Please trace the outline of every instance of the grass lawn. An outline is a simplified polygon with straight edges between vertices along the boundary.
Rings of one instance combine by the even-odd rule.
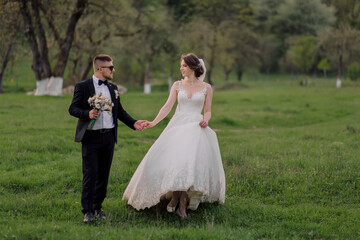
[[[108,217],[106,222],[98,221],[90,225],[82,224],[81,203],[81,145],[74,142],[76,120],[67,113],[72,96],[56,97],[36,97],[14,92],[0,95],[0,207],[0,239],[360,239],[360,104],[359,87],[355,86],[334,89],[335,82],[318,79],[312,80],[308,87],[300,87],[296,80],[281,78],[277,81],[271,80],[245,80],[242,84],[233,83],[232,90],[214,92],[211,126],[217,133],[226,175],[226,200],[224,205],[214,204],[201,204],[197,211],[189,213],[189,218],[185,220],[166,212],[166,201],[153,208],[138,212],[121,200],[125,188],[141,159],[169,121],[170,116],[154,128],[139,132],[133,131],[123,125],[119,126],[119,141],[115,148],[115,152],[104,210]],[[167,93],[158,92],[150,95],[131,92],[121,96],[124,107],[135,118],[152,120],[166,99]],[[9,83],[5,83],[5,89],[12,89]]]

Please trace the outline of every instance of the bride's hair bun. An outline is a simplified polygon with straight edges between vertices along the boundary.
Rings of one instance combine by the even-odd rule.
[[[183,54],[181,57],[181,59],[185,61],[186,65],[191,69],[194,70],[195,75],[197,78],[201,76],[204,72],[204,70],[200,62],[198,57],[194,54],[193,53],[189,53],[187,54]]]

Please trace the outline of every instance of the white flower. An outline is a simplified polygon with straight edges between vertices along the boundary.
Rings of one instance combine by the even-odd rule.
[[[100,95],[91,97],[88,100],[89,105],[95,107],[93,108],[99,111],[109,111],[109,114],[112,109],[113,104],[111,100],[109,99],[108,99],[100,93]]]

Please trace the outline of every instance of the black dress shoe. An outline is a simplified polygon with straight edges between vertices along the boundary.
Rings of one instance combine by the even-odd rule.
[[[95,215],[98,219],[99,218],[103,220],[106,220],[106,217],[101,210],[95,210]]]
[[[93,221],[94,217],[93,213],[91,212],[89,212],[85,214],[84,217],[83,222],[85,223],[89,223]]]

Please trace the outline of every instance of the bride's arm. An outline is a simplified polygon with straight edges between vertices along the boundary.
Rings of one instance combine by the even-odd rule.
[[[168,98],[166,102],[160,110],[156,117],[153,121],[149,123],[148,127],[153,127],[167,116],[171,110],[177,98],[177,96],[178,82],[175,82],[172,87]]]
[[[204,115],[203,120],[199,123],[201,127],[206,128],[208,125],[209,120],[210,122],[211,117],[211,113],[212,95],[213,95],[211,85],[209,84],[207,84],[206,88],[207,88],[206,92],[207,91],[204,104]]]

